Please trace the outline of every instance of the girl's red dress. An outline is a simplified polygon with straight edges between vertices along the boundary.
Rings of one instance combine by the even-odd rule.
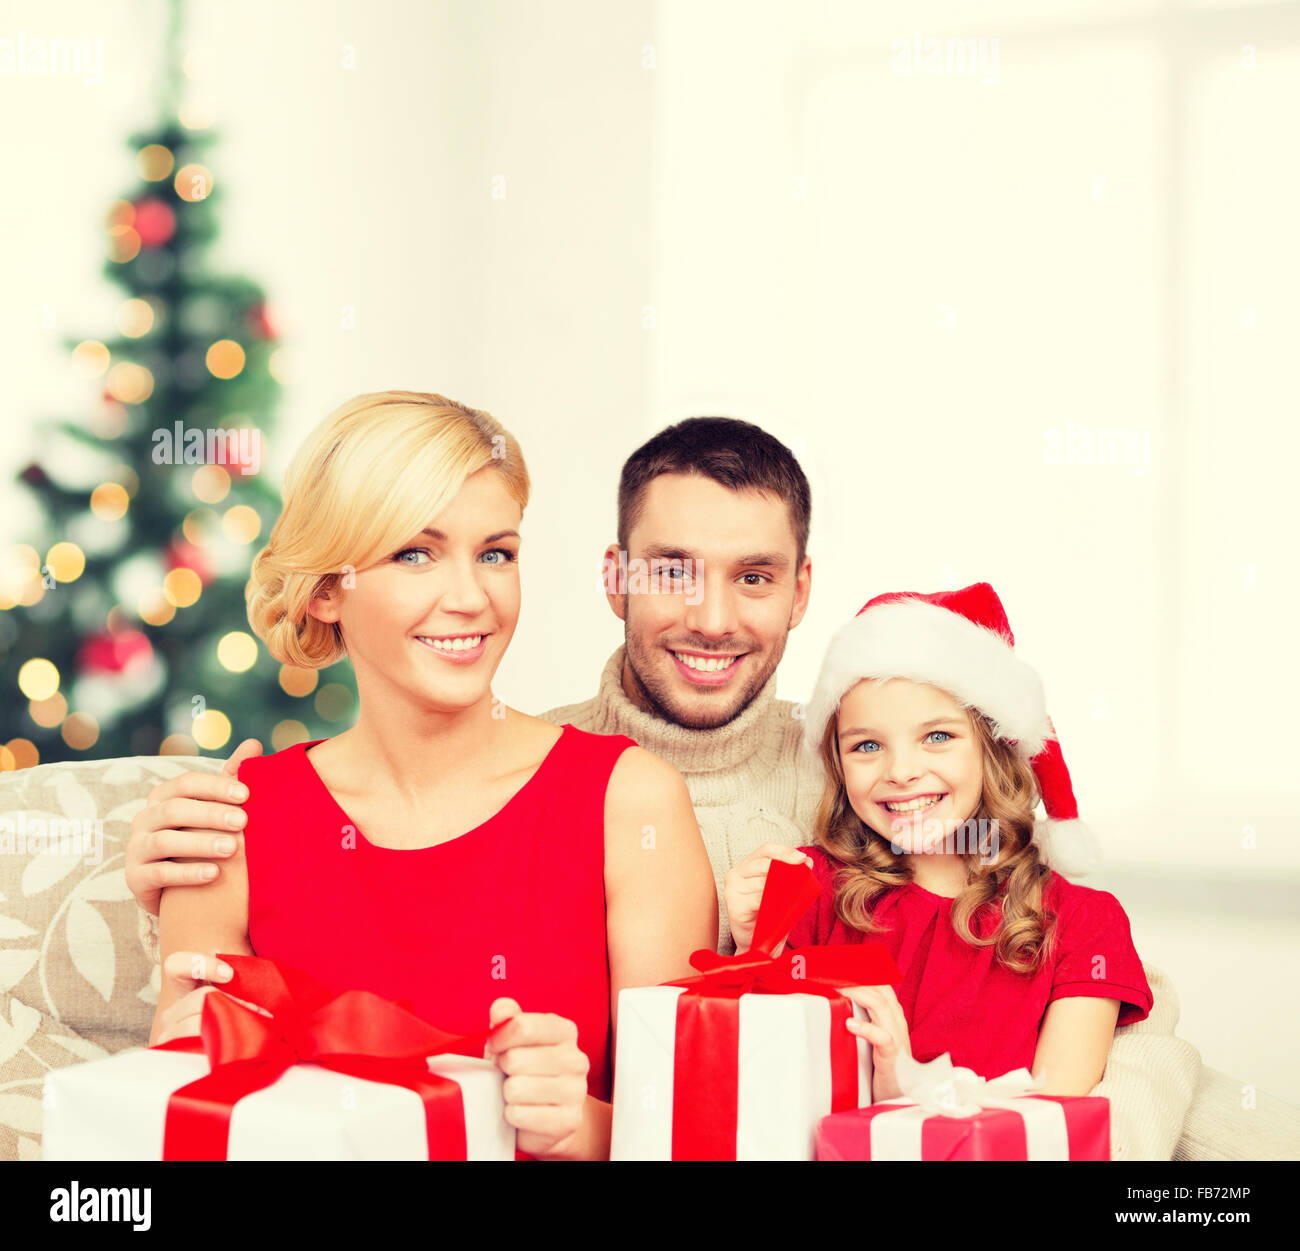
[[[590,1061],[588,1093],[610,1100],[610,998],[604,886],[604,808],[607,783],[618,757],[635,742],[626,736],[592,734],[565,723],[560,737],[530,779],[495,815],[457,838],[419,850],[375,846],[349,818],[320,779],[307,753],[320,739],[242,762],[238,778],[249,786],[244,834],[249,886],[249,941],[255,952],[297,966],[337,990],[365,989],[402,1003],[440,1029],[459,1034],[486,1031],[491,1001],[507,996],[526,1012],[554,1013],[577,1023],[579,1045]]]
[[[890,928],[869,934],[846,925],[835,913],[832,880],[837,864],[818,846],[799,848],[812,858],[823,893],[791,931],[788,947],[881,942],[888,948],[904,979],[894,988],[908,1024],[912,1056],[924,1062],[948,1051],[954,1064],[989,1079],[1032,1064],[1042,1021],[1050,1002],[1075,995],[1119,999],[1118,1026],[1141,1021],[1148,1015],[1154,1000],[1132,940],[1128,918],[1113,894],[1071,883],[1052,872],[1044,892],[1045,907],[1058,916],[1055,954],[1033,974],[1016,974],[994,959],[994,947],[972,947],[954,931],[950,914],[953,900],[929,892],[914,883],[887,891],[873,902],[872,919]],[[995,932],[999,915],[990,907],[977,920],[974,931],[984,937]]]

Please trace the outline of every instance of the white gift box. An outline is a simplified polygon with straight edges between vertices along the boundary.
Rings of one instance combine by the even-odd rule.
[[[299,1064],[285,1071],[275,1083],[238,1099],[231,1112],[228,1160],[428,1160],[424,1105],[415,1091],[335,1072],[315,1064]],[[45,1079],[43,1153],[45,1160],[162,1160],[167,1102],[174,1091],[210,1072],[206,1055],[134,1047],[104,1059],[53,1070]],[[468,1160],[514,1160],[516,1131],[504,1120],[503,1074],[487,1059],[448,1054],[428,1058],[429,1071],[455,1081],[462,1088]]]
[[[831,1001],[820,995],[755,993],[740,995],[736,1145],[735,1160],[812,1160],[815,1156],[815,1134],[818,1121],[832,1111],[832,1079],[830,1057]],[[672,1158],[677,1001],[685,987],[655,986],[620,991],[614,1083],[611,1160],[666,1160]],[[871,1048],[863,1039],[851,1037],[857,1051],[857,1107],[871,1104]],[[863,1020],[867,1014],[854,1004],[854,1015]]]

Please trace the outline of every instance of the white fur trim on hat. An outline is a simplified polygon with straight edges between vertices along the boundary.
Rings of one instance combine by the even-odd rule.
[[[1038,847],[1042,861],[1061,876],[1071,880],[1091,874],[1101,863],[1101,848],[1096,836],[1085,823],[1077,819],[1067,820],[1039,820],[1035,822],[1034,841]]]
[[[1051,732],[1041,680],[1002,637],[954,611],[918,600],[903,600],[874,605],[841,627],[833,636],[805,714],[806,747],[815,752],[830,717],[837,712],[842,697],[863,678],[903,678],[940,687],[966,706],[977,710],[991,721],[996,737],[1016,741],[1019,754],[1028,760],[1040,753]]]

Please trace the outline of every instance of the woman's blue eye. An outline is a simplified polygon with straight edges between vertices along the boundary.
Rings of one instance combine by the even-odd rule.
[[[393,559],[395,562],[411,564],[420,563],[402,560],[402,558],[408,555],[415,554],[423,554],[428,555],[428,549],[424,548],[406,548],[394,554]]]
[[[854,751],[861,751],[867,747],[878,749],[880,748],[880,744],[874,740],[864,740],[855,746]],[[873,753],[864,751],[861,754],[871,754]]]
[[[938,743],[944,743],[956,737],[947,731],[936,730],[927,735],[927,742],[935,739],[935,736],[939,736]]]
[[[398,563],[405,563],[409,565],[417,565],[423,562],[405,560],[403,558],[409,555],[422,554],[432,558],[428,548],[414,547],[401,550],[393,555],[392,559]],[[483,553],[484,556],[495,553],[501,555],[505,559],[496,561],[486,561],[487,564],[505,564],[517,560],[516,554],[508,549],[498,548]]]

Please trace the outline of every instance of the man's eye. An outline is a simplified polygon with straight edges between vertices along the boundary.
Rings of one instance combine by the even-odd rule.
[[[773,580],[766,575],[755,573],[748,573],[741,576],[744,578],[757,578],[761,580],[759,583],[748,583],[747,585],[753,586],[760,585],[771,582]]]
[[[936,730],[931,732],[926,739],[927,742],[934,741],[938,743],[944,743],[956,737],[947,731]]]

